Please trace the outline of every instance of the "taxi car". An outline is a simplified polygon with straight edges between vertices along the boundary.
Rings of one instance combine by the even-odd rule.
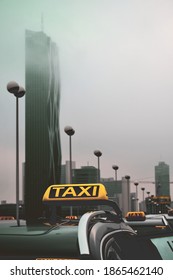
[[[124,219],[125,223],[129,225],[132,229],[133,228],[136,233],[139,240],[150,240],[152,244],[156,247],[162,259],[169,260],[169,259],[173,259],[173,218],[171,215],[167,214],[155,214],[145,215],[145,213],[141,211],[142,212],[128,212]]]
[[[52,185],[48,187],[43,197],[43,203],[50,207],[70,207],[79,209],[79,215],[67,215],[59,220],[59,223],[48,227],[44,222],[40,225],[33,227],[27,227],[25,221],[21,221],[21,227],[16,227],[16,221],[2,221],[0,224],[0,259],[59,259],[118,260],[129,260],[136,259],[141,260],[164,259],[165,255],[158,249],[159,245],[152,240],[158,241],[150,233],[149,235],[141,234],[136,228],[132,221],[128,221],[122,217],[122,213],[117,204],[109,199],[104,185],[100,184],[79,184],[77,185],[72,184],[68,185]],[[173,240],[173,233],[168,231],[162,235],[160,231],[159,236],[166,238],[172,238],[169,241],[172,247]],[[81,212],[82,206],[86,210],[90,209],[93,211],[85,211],[86,213]],[[173,259],[173,250],[168,258]],[[139,224],[146,221],[138,221]]]

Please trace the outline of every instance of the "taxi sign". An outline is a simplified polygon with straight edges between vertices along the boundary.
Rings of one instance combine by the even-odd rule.
[[[65,219],[73,220],[77,220],[79,218],[77,216],[69,215],[71,216],[66,216]]]
[[[125,217],[127,221],[144,221],[146,219],[145,214],[143,211],[136,211],[132,212],[128,212]]]
[[[0,216],[0,220],[14,220],[16,219],[12,216]]]
[[[108,198],[106,190],[104,185],[102,184],[67,184],[65,185],[52,185],[48,187],[43,196],[43,202],[54,201],[71,201],[90,200],[108,200]]]

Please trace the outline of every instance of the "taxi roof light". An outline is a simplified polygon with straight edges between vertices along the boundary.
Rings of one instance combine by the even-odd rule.
[[[77,220],[79,218],[77,216],[69,215],[71,216],[67,216],[64,218],[71,220]]]
[[[71,201],[90,200],[107,200],[108,198],[106,190],[104,185],[100,184],[68,184],[64,185],[52,185],[48,187],[44,194],[43,198],[43,202],[54,201]]]
[[[56,185],[52,185],[47,188],[43,196],[42,201],[44,204],[53,205],[73,206],[100,205],[107,205],[113,209],[117,214],[120,219],[122,219],[122,213],[119,207],[113,200],[109,200],[108,197],[106,189],[104,185],[99,183],[95,183],[91,184],[74,184]]]
[[[144,221],[146,218],[145,213],[142,211],[135,211],[131,212],[128,212],[125,217],[127,221]]]
[[[14,220],[16,219],[12,216],[0,216],[0,220]]]

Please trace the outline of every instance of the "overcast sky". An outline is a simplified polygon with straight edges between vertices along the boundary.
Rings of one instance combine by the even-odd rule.
[[[62,153],[62,163],[69,159],[68,138],[64,131],[66,125],[72,126],[75,130],[75,134],[72,139],[73,158],[78,168],[85,165],[97,166],[97,160],[92,151],[98,149],[102,151],[101,163],[101,177],[114,177],[113,164],[119,165],[118,178],[128,174],[132,180],[154,181],[154,167],[160,161],[164,161],[170,165],[170,177],[173,182],[173,73],[173,0],[32,0],[28,1],[20,0],[0,0],[0,120],[0,201],[4,199],[11,201],[15,201],[15,98],[6,91],[6,84],[11,80],[15,80],[25,87],[25,29],[40,31],[42,25],[45,33],[57,44],[59,51],[61,86],[60,125]],[[24,162],[24,97],[20,102],[20,162]],[[146,184],[140,184],[148,191],[150,186]],[[43,14],[43,23],[41,20]]]

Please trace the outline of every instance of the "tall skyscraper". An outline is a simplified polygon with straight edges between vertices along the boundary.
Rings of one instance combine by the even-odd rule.
[[[60,183],[61,155],[59,124],[60,94],[59,66],[58,57],[58,52],[56,44],[43,32],[35,32],[26,30],[25,39],[25,81],[26,91],[25,118],[26,122],[25,127],[26,131],[25,136],[25,190],[24,192],[26,216],[28,223],[33,223],[41,216],[43,211],[42,198],[45,189],[50,185]]]
[[[168,165],[164,162],[158,162],[160,163],[156,166],[155,167],[155,182],[156,196],[169,196],[170,194],[170,182],[169,169],[169,165]]]

